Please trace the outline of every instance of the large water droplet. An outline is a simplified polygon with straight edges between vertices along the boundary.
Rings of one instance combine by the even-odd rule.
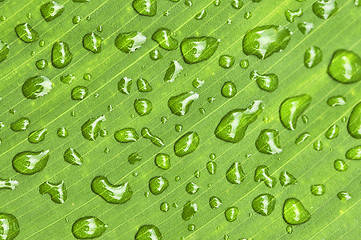
[[[239,184],[244,181],[245,175],[245,174],[242,168],[242,166],[240,162],[235,162],[234,164],[233,162],[226,172],[226,179],[232,184]]]
[[[312,23],[307,22],[304,22],[300,23],[297,25],[299,30],[305,35],[308,35],[314,28],[314,24]]]
[[[330,126],[330,127],[326,132],[325,134],[326,138],[331,139],[332,139],[336,138],[339,134],[339,128],[338,126],[334,124],[335,125]]]
[[[347,170],[348,169],[348,165],[347,165],[346,161],[345,161],[341,159],[338,159],[334,161],[334,166],[335,170],[340,171],[338,172],[343,172]]]
[[[216,38],[205,36],[201,36],[203,37],[191,37],[183,39],[180,46],[182,55],[185,62],[189,64],[192,64],[201,62],[209,59],[214,53],[217,50],[219,42]]]
[[[12,178],[6,179],[1,179],[0,177],[0,190],[2,189],[15,190],[15,188],[19,185],[18,181],[14,180],[10,179]]]
[[[19,24],[15,27],[15,31],[17,35],[20,39],[26,43],[30,43],[35,41],[39,39],[39,34],[27,23],[21,23],[23,24]]]
[[[254,198],[252,202],[252,207],[255,212],[262,215],[263,216],[267,216],[271,214],[274,210],[276,202],[276,198],[273,195],[269,194],[261,194]]]
[[[47,181],[46,181],[39,186],[39,193],[43,195],[44,194],[48,193],[51,197],[51,200],[56,203],[61,204],[63,204],[67,199],[67,191],[64,184],[64,181],[62,181],[56,184],[51,183]]]
[[[16,121],[12,123],[11,124],[10,126],[11,130],[16,131],[14,132],[24,131],[26,130],[30,123],[30,119],[26,117],[23,117],[21,118]]]
[[[157,0],[133,0],[132,5],[134,10],[140,15],[147,16],[151,17],[156,15],[157,11]]]
[[[231,68],[234,64],[235,60],[233,56],[227,55],[222,55],[221,57],[220,55],[219,62],[218,60],[219,66],[220,66],[224,68]]]
[[[284,127],[289,130],[295,130],[298,118],[306,109],[310,104],[312,99],[309,95],[305,94],[287,98],[281,103],[279,111],[280,116],[280,120]]]
[[[322,53],[320,48],[316,46],[311,46],[305,51],[304,56],[304,63],[305,67],[310,68],[317,66],[322,60]]]
[[[92,118],[85,122],[81,127],[82,134],[84,138],[91,141],[95,141],[99,135],[99,133],[101,129],[101,123],[106,120],[105,116],[100,116],[96,118]]]
[[[14,215],[5,213],[0,213],[0,220],[1,238],[4,240],[12,240],[16,238],[20,232],[20,229],[19,224],[17,219]]]
[[[72,226],[72,233],[76,239],[92,239],[101,237],[104,232],[106,231],[107,225],[104,224],[99,218],[92,216],[87,216],[76,220]]]
[[[281,185],[284,186],[289,186],[297,183],[297,180],[293,175],[286,171],[282,171],[280,174],[279,179]]]
[[[73,88],[71,92],[71,98],[74,100],[81,100],[85,99],[86,96],[87,98],[88,92],[88,88],[84,86],[77,86]]]
[[[146,99],[135,99],[134,104],[135,111],[141,116],[143,116],[147,115],[151,112],[153,108],[152,106],[152,102],[150,100]]]
[[[152,91],[152,88],[150,84],[147,80],[143,78],[139,78],[137,81],[137,87],[139,92],[148,92]]]
[[[337,2],[334,0],[319,0],[315,2],[314,2],[312,6],[312,10],[316,16],[322,19],[327,19],[333,15],[337,12],[338,8]]]
[[[183,69],[183,67],[176,61],[171,61],[171,62],[165,73],[164,78],[164,82],[172,82],[178,77],[180,73]]]
[[[255,143],[255,145],[258,151],[265,154],[277,154],[281,152],[282,152],[281,145],[280,147],[279,133],[277,130],[271,129],[265,129],[260,132],[260,133]]]
[[[356,104],[351,113],[347,124],[347,129],[350,135],[355,138],[360,140],[361,136],[361,102],[357,103],[359,104]]]
[[[294,21],[296,17],[301,17],[303,15],[303,11],[302,9],[298,9],[293,11],[291,10],[286,10],[285,12],[285,16],[288,22],[292,22],[290,23],[294,22]]]
[[[162,235],[160,231],[156,226],[152,225],[142,225],[138,230],[135,236],[135,240],[160,240],[162,239]]]
[[[333,107],[338,106],[342,106],[346,104],[346,98],[340,95],[336,96],[333,96],[329,98],[328,98],[327,102],[328,106]]]
[[[342,201],[347,201],[351,199],[351,196],[348,192],[344,191],[339,191],[341,192],[337,193],[337,197]]]
[[[67,66],[72,60],[73,56],[67,43],[63,42],[64,41],[60,41],[53,44],[52,53],[51,57],[52,61],[52,65],[57,68],[63,68]]]
[[[142,137],[148,139],[155,145],[159,147],[165,146],[164,145],[164,143],[162,139],[156,136],[150,132],[149,128],[144,127],[143,129],[142,127],[141,133]]]
[[[351,148],[347,151],[345,155],[347,159],[354,160],[361,160],[361,145],[357,145],[357,146]]]
[[[169,181],[164,177],[160,176],[158,176],[151,178],[149,181],[149,189],[152,194],[157,195],[161,194],[162,193],[167,189],[169,185]]]
[[[361,80],[361,58],[355,53],[349,50],[339,49],[334,52],[331,60],[328,67],[327,72],[333,79],[341,83],[350,84],[348,83],[353,83],[357,82]]]
[[[209,174],[213,175],[215,174],[217,170],[217,166],[216,162],[212,161],[208,161],[210,162],[207,162],[206,167]]]
[[[33,76],[35,77],[28,78],[24,83],[22,87],[22,92],[24,96],[28,99],[36,99],[43,96],[47,94],[51,91],[52,87],[52,83],[47,77],[43,76]]]
[[[283,217],[285,221],[289,224],[294,225],[302,224],[308,221],[311,217],[311,215],[301,202],[301,201],[295,198],[289,198],[285,200],[283,208]]]
[[[182,116],[188,113],[189,109],[193,102],[199,98],[199,96],[196,92],[190,91],[188,92],[184,92],[178,95],[174,96],[171,97],[168,101],[168,106],[172,113],[179,116]]]
[[[65,161],[73,165],[82,165],[83,163],[83,159],[79,153],[73,148],[68,148],[64,153],[63,157]]]
[[[237,88],[234,82],[230,81],[228,81],[224,83],[221,89],[221,92],[222,96],[223,96],[227,98],[231,98],[237,94]]]
[[[89,33],[85,35],[84,34],[83,41],[83,47],[87,50],[92,52],[93,53],[100,53],[101,51],[102,38],[98,35],[94,33]]]
[[[326,188],[324,184],[313,184],[315,185],[311,185],[310,189],[311,193],[312,194],[316,196],[321,196],[326,192]]]
[[[226,220],[229,222],[234,222],[237,218],[239,214],[239,209],[236,207],[230,207],[226,209],[224,213],[225,215]]]
[[[160,28],[152,35],[152,39],[158,43],[160,47],[164,49],[169,51],[174,50],[176,49],[178,45],[178,41],[174,38],[172,32],[167,28]]]
[[[189,201],[183,206],[182,217],[182,219],[186,221],[190,220],[198,211],[198,207],[196,203],[191,203],[193,202]]]
[[[307,132],[305,132],[301,134],[296,138],[295,143],[295,144],[299,144],[307,140],[310,136],[311,135]]]
[[[145,42],[147,38],[140,32],[132,31],[133,32],[121,33],[117,36],[117,37],[115,41],[115,46],[120,50],[125,53],[129,53],[133,52],[141,47],[144,42]]]
[[[188,132],[182,136],[175,142],[174,147],[174,151],[175,153],[178,157],[182,157],[187,155],[195,151],[197,148],[199,144],[199,137],[197,133],[195,132]]]
[[[49,150],[46,150],[37,152],[30,151],[26,151],[19,153],[15,155],[12,161],[13,168],[19,173],[27,175],[31,175],[41,171],[44,169],[48,161],[49,157]]]
[[[122,204],[130,200],[133,195],[133,192],[129,185],[129,183],[127,182],[117,185],[115,185],[111,184],[107,178],[103,176],[97,176],[92,180],[91,187],[92,191],[96,194],[103,198],[106,202],[114,204]]]
[[[162,153],[158,153],[155,157],[155,165],[160,168],[166,170],[170,168],[171,166],[170,160],[170,156],[168,154]]]
[[[266,74],[261,74],[256,71],[252,71],[250,74],[250,79],[256,82],[259,88],[263,90],[268,92],[272,92],[276,90],[278,86],[279,82],[277,75],[272,73]]]
[[[35,144],[40,142],[44,140],[46,135],[48,131],[46,128],[41,129],[36,131],[31,132],[28,137],[28,141],[31,143]]]
[[[211,196],[213,197],[210,197],[209,202],[210,207],[213,209],[218,209],[222,204],[222,203],[221,199],[215,196]]]
[[[8,44],[1,40],[0,41],[0,62],[4,61],[7,57],[10,49],[8,45]]]
[[[264,165],[261,165],[257,167],[255,171],[254,180],[256,182],[264,182],[267,187],[272,188],[277,184],[277,179],[269,174],[269,169],[268,167]]]
[[[124,128],[115,132],[114,137],[118,142],[123,143],[135,142],[139,139],[139,135],[138,134],[134,128]]]
[[[58,17],[62,14],[64,10],[64,6],[63,5],[59,3],[54,1],[51,1],[41,5],[40,10],[41,14],[46,22],[52,21],[53,20]]]

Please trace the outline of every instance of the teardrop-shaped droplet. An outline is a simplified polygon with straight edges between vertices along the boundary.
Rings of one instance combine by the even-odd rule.
[[[183,69],[183,67],[176,61],[171,61],[171,62],[165,73],[164,78],[164,82],[172,82],[178,77],[180,73]]]
[[[181,157],[185,156],[195,151],[197,148],[199,144],[199,137],[197,133],[195,132],[188,132],[182,136],[175,142],[174,147],[174,151],[176,155],[176,156]]]
[[[195,15],[195,19],[197,20],[201,20],[205,18],[207,15],[207,13],[205,9],[202,9],[199,13]]]
[[[264,105],[261,100],[257,100],[252,103],[248,108],[239,109],[235,109],[227,113],[221,120],[217,126],[214,132],[215,136],[220,139],[224,141],[232,143],[236,143],[243,139],[244,136],[249,125],[255,121],[260,113],[263,111]]]
[[[63,68],[65,67],[72,61],[73,55],[71,52],[68,44],[62,41],[58,41],[60,42],[55,42],[52,49],[52,56],[51,54],[52,65],[57,68]]]
[[[326,188],[324,184],[313,184],[315,185],[311,185],[310,189],[311,193],[312,194],[316,196],[321,196],[326,192]]]
[[[353,52],[348,50],[340,49],[334,52],[331,60],[328,67],[327,72],[333,79],[341,83],[348,84],[357,82],[361,80],[361,60],[360,56]]]
[[[143,78],[139,78],[137,81],[137,87],[139,92],[151,92],[152,90],[152,88],[150,84],[147,80]]]
[[[182,219],[186,221],[190,220],[198,211],[198,207],[196,203],[191,203],[193,202],[189,201],[183,206],[182,217]]]
[[[21,23],[23,24],[19,24],[15,27],[15,31],[17,35],[19,38],[20,39],[26,43],[30,43],[35,41],[39,39],[39,34],[27,23]]]
[[[64,184],[64,181],[62,181],[56,184],[51,183],[47,181],[46,181],[39,186],[39,193],[43,195],[47,193],[48,194],[51,196],[51,200],[56,203],[61,204],[63,204],[67,199],[67,191]]]
[[[226,172],[226,179],[232,184],[239,184],[244,181],[245,175],[245,174],[242,168],[242,166],[240,162],[235,162],[234,164],[233,162]]]
[[[105,116],[100,116],[96,118],[92,118],[85,122],[81,127],[82,134],[84,138],[91,141],[95,141],[99,135],[99,133],[101,129],[101,123],[106,120]]]
[[[272,195],[270,194],[261,194],[254,198],[252,202],[252,207],[255,212],[263,216],[267,216],[271,214],[274,210],[276,202],[276,198]]]
[[[79,153],[73,148],[68,148],[64,153],[63,157],[65,161],[73,165],[82,165],[83,163],[83,159]]]
[[[125,53],[129,53],[133,52],[141,47],[146,40],[147,39],[141,32],[131,31],[133,32],[121,33],[117,36],[117,37],[115,41],[115,46],[120,50]]]
[[[295,143],[295,144],[299,144],[307,140],[310,136],[311,135],[307,132],[305,132],[301,134],[296,138]]]
[[[239,210],[238,208],[233,206],[234,207],[230,207],[226,209],[224,213],[225,215],[226,220],[229,222],[234,222],[237,218],[239,214]]]
[[[217,170],[217,166],[216,162],[212,161],[209,161],[206,165],[207,170],[209,174],[213,175],[215,174]]]
[[[162,28],[164,27],[160,28],[152,35],[152,39],[158,43],[160,47],[164,49],[169,51],[174,50],[176,49],[178,45],[178,41],[174,38],[172,32],[167,28]]]
[[[281,145],[280,147],[279,133],[277,130],[271,129],[265,129],[263,130],[262,130],[257,139],[255,143],[255,145],[258,151],[265,154],[277,154],[281,152],[282,152]]]
[[[73,88],[71,92],[71,98],[74,100],[81,100],[85,99],[86,96],[87,98],[88,92],[88,88],[84,86],[77,86]]]
[[[114,135],[115,138],[118,142],[123,143],[135,142],[139,139],[139,135],[138,134],[134,128],[123,128],[123,129],[116,131]]]
[[[1,214],[0,212],[0,221],[1,237],[4,240],[12,240],[16,238],[20,232],[20,227],[18,221],[18,220],[14,215],[2,212]]]
[[[319,0],[315,2],[314,2],[312,6],[312,10],[314,14],[318,17],[322,19],[327,19],[333,15],[337,12],[338,8],[337,2],[334,0]]]
[[[76,239],[92,239],[101,237],[106,230],[107,226],[98,218],[93,216],[87,216],[76,220],[72,226],[72,233]]]
[[[19,173],[27,175],[31,175],[41,171],[44,169],[47,164],[49,157],[49,150],[45,150],[43,151],[36,152],[30,151],[26,151],[16,154],[12,161],[13,168]]]
[[[33,76],[35,77],[28,78],[24,83],[22,87],[22,92],[24,96],[28,99],[36,99],[43,96],[47,94],[51,91],[52,87],[52,82],[47,77],[43,76]]]
[[[213,197],[210,197],[209,202],[209,206],[210,204],[211,209],[218,209],[222,204],[222,203],[221,199],[215,196],[211,196]]]
[[[196,92],[190,91],[188,92],[184,92],[178,95],[174,96],[171,97],[168,101],[168,106],[172,113],[176,115],[181,116],[185,115],[189,110],[193,102],[199,98],[199,96]]]
[[[279,110],[280,120],[284,127],[289,130],[295,130],[297,122],[298,119],[310,104],[312,99],[309,95],[305,94],[287,98],[281,103]]]
[[[189,182],[186,186],[186,192],[190,194],[194,194],[197,193],[200,188],[197,184],[193,182]]]
[[[155,157],[155,165],[160,168],[164,170],[166,170],[170,168],[171,166],[170,160],[170,156],[168,154],[162,153],[158,153]]]
[[[46,128],[41,129],[36,131],[31,132],[28,137],[28,141],[31,143],[35,144],[40,142],[44,140],[46,135],[48,131]]]
[[[152,103],[150,100],[146,99],[135,99],[134,104],[135,111],[141,116],[143,116],[147,115],[151,112],[153,108]]]
[[[276,90],[278,87],[279,81],[277,75],[272,73],[265,74],[261,74],[256,71],[252,71],[250,74],[250,78],[252,81],[256,81],[257,84],[259,88],[263,90],[268,92],[272,92]]]
[[[140,15],[151,17],[156,15],[157,11],[157,0],[133,0],[132,5],[134,10]]]
[[[149,189],[152,194],[157,195],[161,194],[162,193],[167,189],[169,185],[169,181],[164,177],[160,176],[158,176],[151,178],[149,181]]]
[[[356,104],[351,113],[347,124],[347,129],[349,134],[353,137],[357,139],[360,139],[361,137],[361,102],[357,103],[359,104]]]
[[[163,140],[159,137],[155,135],[150,132],[149,128],[145,127],[143,129],[142,127],[141,133],[142,137],[148,139],[155,145],[159,147],[165,146],[164,145],[164,144]]]
[[[62,14],[64,10],[64,6],[61,4],[57,2],[54,1],[50,1],[46,3],[42,5],[41,4],[40,10],[41,14],[46,22],[48,22],[53,20],[58,17]]]
[[[304,56],[304,63],[305,67],[310,68],[312,68],[318,65],[322,60],[322,53],[320,48],[315,46],[311,46],[305,51]]]
[[[276,178],[271,176],[269,173],[269,169],[268,167],[264,165],[261,165],[257,167],[255,171],[254,180],[256,182],[264,182],[267,187],[272,188],[277,184],[277,182]]]
[[[339,127],[335,124],[333,124],[326,132],[325,134],[326,138],[331,139],[332,139],[336,138],[339,134]]]
[[[192,64],[200,62],[207,60],[211,57],[212,57],[215,52],[218,48],[219,42],[216,38],[205,36],[201,36],[203,37],[191,37],[183,39],[180,46],[182,55],[185,62],[189,64]]]
[[[21,118],[16,121],[12,123],[11,124],[10,126],[11,130],[15,131],[16,132],[25,131],[29,125],[30,123],[30,119],[26,117],[23,117]]]
[[[98,35],[92,32],[93,33],[89,33],[85,35],[84,34],[83,41],[83,46],[86,50],[91,51],[91,52],[96,54],[101,52],[102,38]]]
[[[343,201],[347,201],[351,199],[351,196],[348,192],[344,191],[339,191],[341,192],[337,193],[337,198],[338,196],[339,200]]]
[[[221,89],[221,92],[222,96],[223,96],[227,98],[231,98],[237,94],[237,88],[234,82],[230,81],[228,81],[224,83]]]
[[[342,106],[346,104],[346,98],[340,95],[336,95],[338,96],[333,96],[329,98],[328,98],[327,102],[328,106],[333,107],[338,106]]]
[[[281,185],[284,186],[289,186],[297,183],[297,179],[290,173],[286,171],[282,171],[280,174],[279,179]]]
[[[138,230],[134,238],[136,240],[161,240],[163,237],[160,231],[156,226],[152,225],[142,225]]]
[[[283,208],[283,217],[286,223],[293,225],[297,225],[302,224],[308,221],[311,217],[311,215],[301,202],[301,201],[295,198],[289,198],[285,200]]]
[[[97,176],[92,180],[91,187],[92,191],[96,194],[103,198],[106,202],[114,204],[122,204],[130,200],[133,195],[133,192],[129,185],[129,183],[127,182],[117,185],[115,185],[111,184],[107,178],[103,176]]]
[[[279,52],[285,49],[291,39],[291,34],[290,30],[286,27],[273,25],[266,25],[264,26],[260,26],[252,29],[245,34],[242,44],[243,48],[243,52],[247,55],[255,55],[260,59],[264,59],[268,57],[277,52]]]
[[[227,55],[223,55],[221,56],[220,57],[218,63],[222,68],[231,68],[234,64],[235,60],[233,56]]]

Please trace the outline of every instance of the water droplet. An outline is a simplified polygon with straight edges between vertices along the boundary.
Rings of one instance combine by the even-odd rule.
[[[337,197],[342,201],[347,201],[351,199],[351,196],[348,192],[344,191],[339,191],[341,192],[337,193]]]
[[[85,99],[85,98],[88,94],[88,88],[83,86],[76,86],[78,87],[74,87],[71,92],[71,98],[74,100],[81,100]]]
[[[31,132],[28,137],[28,141],[31,143],[36,144],[43,141],[44,140],[46,135],[48,131],[46,128],[41,129],[36,131]]]
[[[137,81],[137,87],[139,92],[148,92],[152,91],[152,87],[151,86],[147,80],[143,78],[139,78]]]
[[[89,33],[85,35],[84,34],[83,41],[83,46],[86,50],[91,51],[91,52],[97,54],[95,53],[100,53],[101,51],[102,38],[98,35],[94,33]]]
[[[151,17],[156,15],[157,11],[157,0],[133,0],[132,4],[133,8],[139,15]]]
[[[133,52],[141,47],[144,42],[145,42],[147,38],[140,32],[132,31],[133,32],[121,33],[117,36],[117,37],[115,41],[115,46],[120,50],[125,53],[129,53]]]
[[[171,97],[168,101],[168,106],[172,113],[179,116],[182,116],[188,113],[189,109],[193,102],[199,98],[199,95],[196,93],[192,91],[188,91],[190,92],[184,92],[178,95]]]
[[[289,186],[297,183],[297,179],[290,173],[286,171],[282,171],[280,174],[279,179],[281,185],[284,186]]]
[[[265,154],[277,154],[281,152],[282,152],[281,145],[280,147],[279,133],[277,130],[271,129],[265,129],[260,132],[260,133],[255,143],[255,145],[258,151]]]
[[[176,176],[175,179],[175,181],[180,181],[181,180],[180,176]]]
[[[92,180],[91,187],[92,191],[96,194],[103,198],[106,202],[114,204],[121,204],[126,202],[130,200],[133,194],[133,192],[130,187],[128,182],[117,185],[115,185],[111,184],[107,178],[103,176],[97,176]]]
[[[220,57],[218,62],[220,67],[221,66],[223,68],[231,68],[234,64],[235,60],[233,56],[227,55],[223,55],[221,56]]]
[[[252,15],[253,14],[249,11],[247,11],[246,13],[245,11],[244,17],[246,20],[250,18]]]
[[[6,44],[8,43],[6,43],[1,40],[0,41],[0,62],[4,61],[6,59],[10,49],[8,45]]]
[[[234,222],[236,220],[239,213],[239,209],[236,207],[230,207],[225,210],[225,217],[228,222]]]
[[[213,3],[215,6],[219,6],[221,2],[221,0],[214,0]]]
[[[202,87],[205,82],[205,81],[198,78],[196,78],[192,81],[192,85],[194,88],[198,88]]]
[[[51,200],[56,203],[61,204],[63,204],[67,199],[67,191],[64,184],[64,181],[62,181],[56,184],[51,183],[47,181],[46,181],[39,186],[39,193],[43,195],[47,193],[51,196]]]
[[[221,120],[217,126],[214,132],[215,136],[220,139],[224,141],[232,143],[236,143],[240,141],[245,135],[248,126],[256,120],[258,115],[263,111],[264,105],[261,100],[257,100],[252,103],[248,108],[239,109],[235,109],[227,113]]]
[[[312,10],[314,14],[318,17],[322,19],[327,19],[333,15],[337,12],[338,8],[337,2],[334,0],[319,0],[315,2],[314,2],[312,6]]]
[[[221,92],[222,96],[226,97],[227,98],[231,98],[237,94],[237,89],[235,83],[231,81],[228,81],[224,83],[222,87]]]
[[[183,206],[182,217],[182,219],[186,221],[190,220],[198,211],[198,207],[196,203],[191,203],[193,202],[189,201]]]
[[[346,104],[346,98],[340,95],[336,95],[338,96],[333,96],[329,98],[328,98],[327,102],[328,106],[333,107],[338,106],[342,106]]]
[[[346,153],[345,155],[347,159],[354,160],[361,160],[361,145],[358,145],[354,147],[349,149]]]
[[[279,81],[277,75],[272,73],[268,74],[260,74],[256,71],[252,71],[250,74],[250,78],[252,81],[256,81],[257,84],[259,88],[263,90],[268,92],[272,92],[276,90],[278,86]]]
[[[197,20],[201,20],[205,18],[207,14],[207,13],[204,9],[202,10],[197,14],[195,16],[196,21]]]
[[[19,24],[15,27],[15,31],[17,35],[20,39],[26,43],[30,43],[35,41],[39,39],[39,34],[27,23],[21,23],[23,24]]]
[[[135,152],[133,153],[131,153],[128,157],[128,162],[131,164],[135,164],[136,162],[140,162],[143,158],[139,153]]]
[[[175,127],[175,129],[177,132],[181,132],[183,128],[183,126],[179,124],[176,124]]]
[[[78,16],[73,16],[72,21],[73,24],[77,24],[81,21],[81,17],[77,15]]]
[[[183,67],[176,61],[171,61],[171,62],[169,66],[166,71],[165,75],[164,76],[164,82],[172,82],[178,77],[180,73],[183,69]]]
[[[208,161],[210,162],[207,162],[206,166],[207,170],[209,173],[209,174],[214,175],[216,172],[217,168],[217,164],[213,161]]]
[[[307,132],[305,132],[301,134],[296,138],[295,143],[295,144],[299,144],[307,140],[310,136],[311,135]]]
[[[246,59],[242,60],[240,62],[240,67],[244,68],[242,69],[247,69],[249,66],[249,61]]]
[[[28,78],[24,83],[22,87],[22,92],[25,98],[30,99],[36,99],[43,96],[47,94],[51,91],[52,87],[52,83],[47,77],[43,76],[33,76],[35,77]]]
[[[118,88],[119,92],[123,93],[124,94],[128,94],[128,95],[130,94],[130,90],[132,83],[132,79],[127,77],[122,77],[118,83]]]
[[[252,202],[252,207],[255,212],[262,215],[263,216],[267,216],[271,214],[274,210],[276,202],[276,198],[273,195],[269,194],[261,194],[254,198]]]
[[[204,61],[209,59],[214,53],[218,47],[219,42],[216,38],[205,36],[201,36],[203,37],[192,37],[183,39],[180,46],[182,55],[185,62],[189,64],[192,64]]]
[[[136,239],[134,240],[161,240],[163,236],[157,227],[153,225],[142,225],[138,230],[134,238]]]
[[[355,53],[349,50],[339,49],[334,52],[331,60],[328,67],[327,73],[335,80],[341,83],[348,84],[357,82],[361,80],[361,58]]]
[[[150,100],[146,99],[135,99],[134,104],[135,111],[141,116],[143,116],[147,115],[151,112],[153,108],[152,106],[152,102]]]
[[[350,115],[347,125],[347,129],[350,135],[355,138],[360,140],[361,136],[361,102],[359,102],[353,109]]]
[[[170,160],[170,156],[168,154],[164,153],[158,153],[155,157],[154,162],[155,160],[155,165],[160,168],[164,170],[166,170],[170,168],[171,166]]]
[[[52,21],[53,20],[58,17],[62,14],[64,10],[64,6],[59,3],[54,1],[51,1],[41,5],[40,10],[41,14],[46,22]]]
[[[261,182],[263,181],[267,187],[272,188],[277,184],[277,182],[276,178],[271,176],[269,173],[269,169],[268,167],[264,165],[261,165],[257,167],[255,171],[254,180],[256,182]]]
[[[305,67],[310,68],[317,66],[322,60],[322,53],[320,48],[315,46],[311,46],[305,51],[304,56],[304,63]]]
[[[211,153],[209,156],[209,157],[211,160],[215,160],[216,158],[216,154],[215,153]]]
[[[293,227],[291,226],[287,226],[286,228],[286,232],[289,234],[291,234],[293,231]]]
[[[101,129],[101,123],[106,120],[105,116],[98,116],[100,117],[90,119],[83,124],[81,128],[82,134],[84,138],[91,141],[95,141],[98,136]]]
[[[114,136],[117,141],[121,143],[126,143],[135,142],[139,139],[139,135],[138,134],[134,128],[124,128],[115,132]]]
[[[302,224],[308,221],[311,217],[311,215],[301,202],[301,201],[295,198],[289,198],[285,200],[283,208],[283,217],[286,223],[290,224],[291,225],[297,225]]]
[[[151,178],[149,181],[149,189],[152,194],[157,195],[161,194],[162,193],[167,189],[169,185],[169,181],[164,177],[160,176],[158,176]]]
[[[312,99],[309,95],[305,94],[304,94],[296,96],[287,98],[281,103],[279,111],[280,116],[280,120],[284,127],[289,130],[295,130],[296,128],[297,121],[299,117],[306,109],[310,104]]]
[[[53,44],[52,53],[51,57],[52,61],[52,65],[57,68],[63,68],[67,66],[72,60],[73,56],[67,43],[63,42],[64,41],[60,41]]]
[[[21,118],[16,121],[12,123],[11,124],[10,126],[11,130],[16,131],[14,132],[24,131],[26,130],[30,123],[30,119],[27,118],[27,117],[23,117]]]
[[[19,173],[27,175],[31,175],[41,171],[44,169],[48,161],[49,157],[49,150],[44,150],[39,152],[27,151],[21,152],[15,155],[15,156],[12,161],[13,168]]]
[[[290,10],[286,10],[285,12],[285,16],[288,22],[292,22],[290,23],[294,22],[295,18],[297,17],[301,17],[303,14],[303,10],[301,9],[299,9],[294,11]]]
[[[315,185],[311,185],[310,189],[311,193],[312,194],[316,196],[321,196],[326,192],[326,188],[324,184],[313,184]]]
[[[60,81],[66,84],[69,84],[73,82],[71,81],[74,81],[76,77],[75,76],[71,74],[66,74],[68,75],[64,75],[60,77]]]
[[[167,118],[163,116],[161,118],[161,123],[163,123],[163,124],[167,122]]]
[[[335,170],[340,171],[338,172],[343,172],[347,170],[348,169],[348,165],[347,165],[346,161],[345,161],[341,159],[338,159],[334,161],[334,166]]]
[[[244,181],[245,175],[244,170],[243,172],[242,166],[240,162],[235,162],[231,164],[231,165],[226,172],[226,179],[232,184],[239,184]]]
[[[197,133],[195,132],[188,132],[182,136],[176,141],[174,145],[174,149],[175,155],[179,157],[183,157],[195,151],[197,148],[199,144],[199,137]]]
[[[239,10],[237,9],[241,9],[244,4],[243,1],[239,0],[232,0],[231,3],[231,5],[233,8]]]
[[[73,165],[82,165],[83,163],[83,159],[79,153],[73,148],[68,148],[64,153],[63,157],[65,161]]]
[[[169,204],[166,202],[162,202],[160,205],[160,210],[164,212],[167,212],[169,209]]]
[[[338,126],[334,124],[335,125],[330,126],[330,127],[326,132],[325,134],[326,138],[331,139],[332,139],[336,138],[339,134],[339,128]]]
[[[354,0],[354,5],[358,7],[359,6],[361,6],[361,1],[359,0]]]
[[[169,51],[174,50],[176,49],[178,45],[178,41],[173,37],[173,34],[170,29],[166,28],[160,28],[152,35],[152,39],[158,43],[160,47],[164,49]]]
[[[307,22],[304,22],[300,23],[297,25],[299,30],[305,35],[308,35],[314,28],[314,24],[312,23]]]
[[[273,25],[266,25],[264,26],[256,27],[247,32],[243,39],[242,46],[243,44],[243,52],[247,55],[255,55],[260,59],[264,59],[268,57],[277,52],[284,50],[287,46],[291,38],[291,34],[290,30],[286,27]]]
[[[215,196],[211,196],[213,197],[210,197],[209,202],[209,206],[210,204],[211,209],[218,209],[222,204],[222,203],[221,199]]]
[[[83,217],[75,221],[73,225],[72,226],[72,233],[76,239],[91,239],[100,237],[106,231],[107,225],[104,224],[99,218],[92,216],[86,216],[88,217]]]
[[[0,229],[2,229],[1,236],[2,239],[7,240],[11,240],[15,239],[18,235],[20,231],[20,229],[19,224],[17,219],[14,215],[5,213],[0,213]]]
[[[156,49],[149,52],[150,59],[151,58],[153,60],[159,60],[163,58],[163,56],[161,52],[158,50]]]
[[[19,184],[18,181],[14,180],[10,179],[12,178],[6,179],[1,179],[0,177],[0,189],[3,189],[14,190],[18,185]]]
[[[191,0],[185,0],[185,2],[184,2],[186,6],[191,7],[193,3]]]
[[[164,145],[164,143],[162,139],[154,135],[150,132],[149,128],[144,127],[143,129],[142,127],[141,133],[142,137],[148,139],[155,145],[159,147],[165,146]]]
[[[323,150],[323,142],[320,140],[318,140],[314,142],[313,147],[316,151],[320,151]]]
[[[38,69],[41,70],[45,69],[48,65],[48,62],[44,59],[40,59],[42,60],[37,60],[35,64]]]

